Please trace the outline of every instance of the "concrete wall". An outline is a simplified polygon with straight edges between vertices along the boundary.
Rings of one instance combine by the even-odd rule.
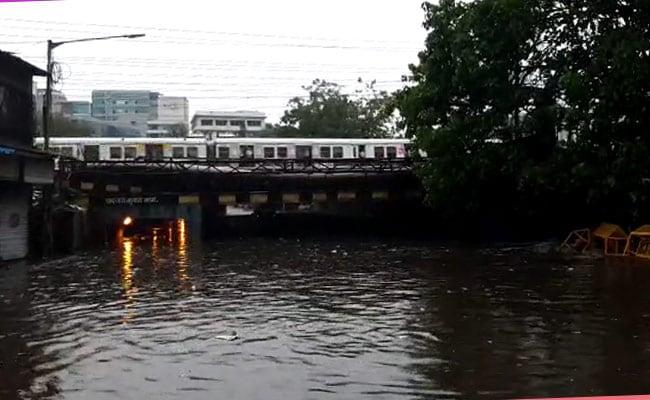
[[[30,201],[31,189],[30,185],[5,182],[0,182],[0,261],[14,260],[23,258],[27,256],[29,247],[28,238],[28,214],[30,206]]]

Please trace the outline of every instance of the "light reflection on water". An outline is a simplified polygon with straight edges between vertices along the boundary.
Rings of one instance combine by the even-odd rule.
[[[253,239],[199,244],[190,238],[185,220],[155,228],[147,237],[118,235],[114,251],[99,251],[26,268],[0,270],[0,399],[61,397],[66,399],[141,398],[388,399],[493,398],[641,393],[650,389],[650,267],[602,264],[588,260],[570,262],[520,251],[506,252],[448,248],[421,243],[369,240],[283,240]]]

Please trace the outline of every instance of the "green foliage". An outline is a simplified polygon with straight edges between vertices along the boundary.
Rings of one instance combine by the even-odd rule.
[[[604,0],[482,0],[470,2],[441,0],[438,5],[425,3],[426,48],[419,54],[419,64],[411,66],[410,84],[397,94],[397,101],[407,132],[432,158],[420,171],[431,205],[450,218],[473,218],[487,214],[517,219],[523,217],[549,221],[549,217],[583,220],[617,218],[631,223],[648,216],[644,180],[650,169],[650,134],[650,3],[642,1]],[[567,137],[568,141],[557,141],[558,135]]]
[[[395,135],[396,129],[393,120],[393,106],[390,95],[384,91],[380,91],[375,88],[375,82],[364,83],[360,78],[358,82],[362,87],[351,94],[344,93],[340,85],[322,80],[313,80],[311,85],[302,88],[309,93],[304,97],[295,97],[289,101],[288,108],[281,120],[281,124],[273,129],[279,136],[302,137],[344,137],[348,138],[379,137],[389,137]]]

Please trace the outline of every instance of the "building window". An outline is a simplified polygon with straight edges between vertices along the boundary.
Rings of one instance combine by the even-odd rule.
[[[384,147],[380,146],[375,146],[374,149],[374,158],[384,158],[385,155],[384,150],[385,150]]]
[[[200,125],[203,126],[212,126],[214,122],[213,120],[209,119],[201,119],[200,121]]]
[[[397,156],[397,150],[395,146],[387,146],[386,149],[386,154],[387,158],[392,159],[396,158]]]
[[[263,148],[264,158],[275,158],[275,148],[273,147],[265,147]]]
[[[288,151],[287,147],[281,146],[282,147],[277,147],[277,157],[280,158],[287,158],[288,156]]]
[[[333,158],[343,158],[343,147],[341,146],[335,146],[332,148]]]
[[[190,146],[188,147],[187,148],[187,157],[190,158],[198,158],[198,148],[195,146]]]
[[[226,126],[227,124],[227,120],[215,120],[215,125],[218,126]]]
[[[184,148],[182,147],[174,146],[176,147],[172,147],[172,157],[175,158],[184,158],[185,154],[184,153]]]
[[[124,148],[124,158],[127,159],[135,159],[137,154],[137,150],[135,146],[128,146]]]
[[[244,121],[238,120],[230,120],[230,125],[232,126],[236,126],[243,127],[244,125]]]
[[[229,159],[230,157],[230,151],[229,147],[218,147],[218,158],[221,159]]]
[[[261,125],[261,121],[253,120],[247,120],[246,122],[247,126],[252,127],[260,127]]]
[[[320,149],[320,158],[330,158],[331,156],[331,154],[330,147],[326,146],[321,146]]]
[[[109,153],[110,159],[122,159],[122,148],[120,147],[110,147],[109,149]]]

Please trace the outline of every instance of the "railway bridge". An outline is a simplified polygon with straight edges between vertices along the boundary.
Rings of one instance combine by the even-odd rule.
[[[348,159],[322,160],[304,159],[222,160],[175,160],[83,161],[75,159],[60,159],[58,165],[61,189],[86,203],[94,226],[118,225],[126,216],[136,220],[149,219],[186,219],[191,230],[205,233],[207,228],[236,208],[251,210],[261,214],[286,213],[315,213],[344,216],[365,216],[380,215],[392,209],[404,209],[421,204],[421,189],[419,181],[413,172],[414,161],[409,159]]]

